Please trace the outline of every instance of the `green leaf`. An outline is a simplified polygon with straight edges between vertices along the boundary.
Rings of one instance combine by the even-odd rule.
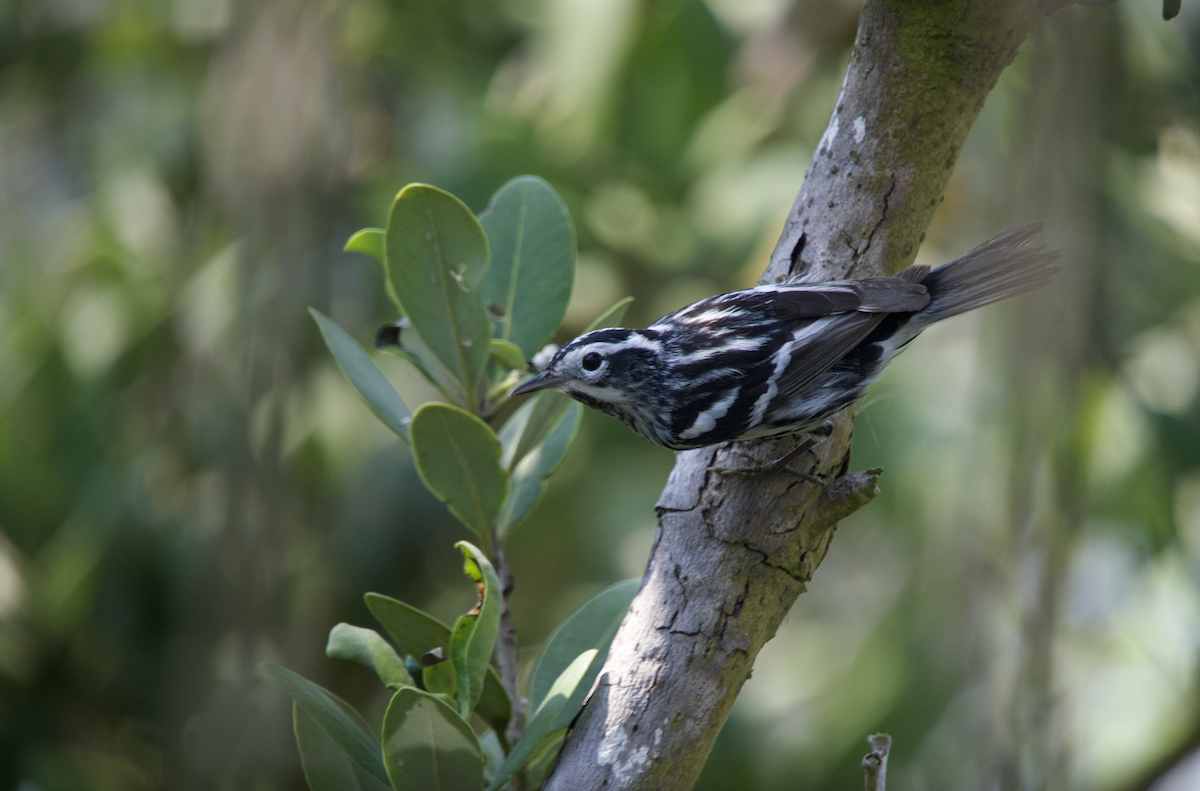
[[[538,744],[527,761],[525,769],[527,787],[536,789],[543,786],[547,774],[565,738],[568,729],[564,727],[553,731]]]
[[[406,669],[402,660],[391,646],[374,630],[357,627],[344,623],[338,623],[330,632],[326,649],[327,657],[357,662],[375,671],[385,685],[393,685],[414,686],[414,681]]]
[[[408,362],[428,381],[438,389],[449,403],[466,403],[466,397],[461,384],[454,377],[433,355],[415,329],[410,328],[401,332],[401,346],[387,345],[382,350]]]
[[[498,633],[502,604],[502,585],[492,565],[479,549],[464,541],[454,544],[464,554],[464,571],[476,584],[480,600],[470,612],[458,619],[452,633],[450,654],[455,668],[460,712],[464,719],[468,718],[480,699]]]
[[[487,791],[496,791],[531,757],[542,740],[556,729],[555,724],[563,708],[575,693],[586,671],[598,654],[594,648],[582,653],[559,675],[530,719],[523,734],[513,747]]]
[[[490,243],[491,263],[481,285],[483,302],[498,305],[505,318],[497,323],[496,337],[513,342],[529,357],[542,347],[562,321],[572,289],[576,257],[574,231],[567,208],[555,190],[545,181],[535,176],[520,176],[509,181],[497,191],[480,220]]]
[[[499,734],[503,733],[512,715],[512,702],[507,691],[503,685],[495,668],[489,666],[485,679],[482,694],[474,712],[491,728]]]
[[[597,648],[596,660],[587,669],[577,693],[564,707],[556,727],[566,727],[582,706],[587,693],[601,669],[616,631],[624,617],[640,584],[640,580],[630,580],[613,585],[596,595],[555,629],[547,641],[534,672],[530,686],[530,704],[536,707],[546,699],[555,680],[574,658],[587,649]]]
[[[434,663],[424,667],[422,675],[423,685],[430,693],[444,695],[451,701],[457,690],[455,669],[453,663],[448,657],[442,661]]]
[[[496,775],[505,758],[505,753],[497,735],[494,731],[489,731],[479,738],[481,749],[485,758],[485,779],[489,781]]]
[[[305,777],[311,791],[386,791],[391,787],[379,781],[348,756],[317,724],[298,703],[293,702],[294,731]],[[353,712],[347,705],[348,713]]]
[[[494,432],[480,419],[457,407],[438,403],[427,403],[418,410],[410,426],[414,457],[420,475],[429,490],[448,506],[452,513],[478,536],[486,546],[490,544],[493,525],[507,494],[509,481],[500,465],[501,445]]]
[[[501,539],[505,539],[513,527],[520,523],[534,508],[545,492],[547,478],[558,469],[575,439],[581,422],[582,408],[579,403],[572,403],[544,442],[536,447],[517,464],[510,477],[510,490],[498,520],[497,528]]]
[[[347,242],[343,249],[348,252],[359,252],[370,256],[382,264],[385,263],[385,229],[373,228],[365,228],[353,234]]]
[[[492,339],[489,360],[510,370],[523,370],[526,365],[526,359],[520,348],[508,341],[500,339]]]
[[[369,592],[365,597],[366,604],[372,613],[395,643],[407,655],[418,658],[438,647],[448,652],[451,639],[451,628],[438,619],[418,609],[393,598]],[[476,712],[494,731],[503,732],[512,714],[512,703],[494,668],[489,668]]]
[[[406,688],[397,692],[388,707],[383,723],[383,754],[387,772],[396,791],[477,791],[483,787],[484,758],[478,740],[468,724],[445,702],[421,690]]]
[[[339,366],[373,413],[390,429],[406,443],[410,443],[409,424],[412,418],[408,409],[397,392],[361,346],[334,322],[310,306],[309,311],[317,324],[329,349]]]
[[[621,299],[591,323],[581,334],[585,334],[593,330],[610,327],[619,326],[629,305],[634,299],[632,296]]]
[[[397,297],[388,274],[386,262],[385,230],[376,228],[366,228],[359,231],[350,237],[343,249],[348,252],[359,252],[372,257],[382,265],[383,269],[385,291],[391,302],[402,311],[401,304]]]
[[[450,628],[438,619],[412,606],[393,598],[374,593],[367,593],[364,598],[369,610],[403,653],[418,659],[438,647],[447,649],[449,645]]]
[[[500,463],[505,470],[512,472],[525,456],[544,441],[557,427],[570,406],[576,402],[562,394],[550,389],[539,393],[520,407],[509,419],[501,429],[500,438],[504,451]]]
[[[472,395],[487,362],[492,331],[478,289],[488,265],[488,244],[482,228],[469,209],[451,194],[427,185],[411,184],[399,192],[390,214],[386,234],[387,265],[390,280],[406,314],[434,355],[462,384],[468,396]]]
[[[318,685],[281,666],[268,663],[262,666],[319,726],[324,733],[361,766],[381,781],[388,782],[388,777],[381,760],[380,749],[361,717],[351,717],[346,710],[350,707],[334,695]]]

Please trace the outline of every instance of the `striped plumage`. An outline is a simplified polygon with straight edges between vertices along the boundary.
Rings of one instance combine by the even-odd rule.
[[[645,439],[678,451],[723,442],[807,432],[861,397],[891,359],[925,328],[937,321],[1038,288],[1052,279],[1058,254],[1026,243],[1043,228],[1041,223],[1012,228],[960,258],[931,272],[927,266],[912,266],[893,277],[815,283],[793,282],[722,294],[699,301],[662,318],[645,329],[608,328],[587,333],[559,349],[543,372],[515,388],[514,395],[552,387],[591,407],[622,420]]]

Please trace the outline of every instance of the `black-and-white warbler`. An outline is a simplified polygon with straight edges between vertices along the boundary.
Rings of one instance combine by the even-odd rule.
[[[671,449],[684,450],[723,442],[782,436],[815,430],[836,412],[860,399],[886,366],[915,336],[937,321],[1039,288],[1052,279],[1058,253],[1028,243],[1044,226],[1040,222],[1011,228],[956,260],[930,271],[929,266],[913,265],[893,277],[821,282],[792,282],[727,293],[704,299],[659,319],[646,329],[611,328],[591,331],[557,350],[544,371],[514,388],[514,396],[552,387],[591,407],[622,420],[644,438]]]

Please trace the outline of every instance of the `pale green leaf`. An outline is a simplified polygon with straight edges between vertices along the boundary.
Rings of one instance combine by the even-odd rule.
[[[316,322],[329,349],[339,366],[373,413],[390,429],[406,443],[410,442],[409,425],[411,418],[410,412],[399,395],[362,347],[348,334],[335,323],[314,308],[308,309]]]
[[[572,403],[546,439],[523,458],[511,473],[509,493],[498,519],[498,532],[502,539],[531,512],[546,491],[546,479],[558,469],[574,441],[581,423],[582,407],[579,403]]]
[[[547,640],[530,682],[530,702],[535,708],[545,699],[557,677],[580,653],[588,649],[597,649],[595,661],[586,671],[581,688],[564,709],[556,727],[565,727],[582,706],[585,697],[605,661],[612,640],[632,601],[640,584],[637,579],[611,585],[591,599],[555,629]]]
[[[520,348],[508,341],[501,339],[492,339],[489,360],[510,370],[523,370],[526,365],[526,359]]]
[[[501,768],[487,790],[496,791],[533,756],[536,748],[552,731],[557,730],[555,724],[563,708],[575,693],[587,669],[595,658],[597,651],[592,648],[577,657],[557,678],[531,717],[522,736],[514,745]]]
[[[357,662],[375,671],[385,685],[396,685],[414,686],[413,680],[404,665],[403,661],[383,638],[373,630],[354,626],[344,623],[339,623],[330,631],[325,654],[331,658]]]

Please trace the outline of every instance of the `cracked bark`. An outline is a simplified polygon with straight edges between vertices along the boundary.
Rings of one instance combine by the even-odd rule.
[[[835,419],[835,433],[806,456],[811,471],[833,481],[823,488],[785,474],[763,480],[721,475],[707,468],[734,464],[725,445],[680,453],[657,505],[658,529],[643,583],[614,640],[605,665],[545,787],[551,791],[692,788],[759,650],[772,636],[826,554],[838,521],[873,499],[880,470],[848,474],[852,408]],[[969,130],[1002,69],[1009,64],[1034,23],[1063,3],[1038,0],[962,0],[934,3],[923,0],[867,0],[842,90],[762,282],[794,277],[815,280],[896,272],[912,262]],[[749,453],[765,462],[780,456],[796,443],[795,438],[754,442]]]

